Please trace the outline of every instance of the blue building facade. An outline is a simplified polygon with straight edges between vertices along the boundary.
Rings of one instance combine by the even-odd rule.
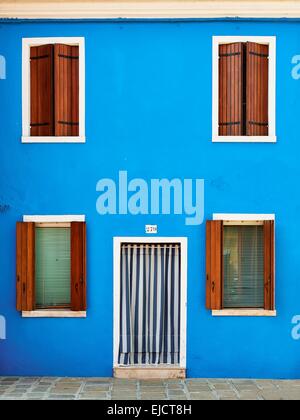
[[[300,53],[300,25],[297,20],[265,19],[201,19],[197,20],[59,21],[0,21],[0,53],[6,64],[6,77],[0,80],[0,166],[1,170],[0,205],[0,314],[5,320],[6,335],[0,334],[0,375],[93,376],[111,376],[113,365],[113,327],[114,319],[113,296],[113,237],[146,237],[145,224],[158,225],[158,237],[186,237],[188,242],[186,364],[188,377],[300,378],[299,340],[300,252],[298,213],[300,206],[298,183],[300,176],[299,154],[298,105],[300,82],[297,66]],[[16,284],[15,225],[26,215],[60,215],[85,214],[87,226],[87,318],[78,319],[23,318],[15,307]],[[276,317],[214,317],[205,305],[205,222],[217,214],[274,214],[276,221]],[[213,143],[212,138],[212,87],[213,83],[212,52],[214,36],[245,36],[276,37],[276,143]],[[83,37],[85,41],[85,94],[86,142],[81,144],[22,144],[22,38]],[[97,183],[104,179],[115,180],[118,189],[119,171],[127,171],[128,181],[142,178],[149,186],[152,179],[188,180],[204,180],[204,189],[201,198],[204,213],[198,224],[186,224],[187,213],[153,214],[99,214]]]

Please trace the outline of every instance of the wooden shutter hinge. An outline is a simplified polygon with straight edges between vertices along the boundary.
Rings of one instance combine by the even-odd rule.
[[[241,55],[241,52],[234,52],[232,53],[227,53],[221,54],[220,53],[219,58],[226,57],[236,56]]]
[[[249,52],[250,55],[254,55],[262,58],[269,58],[269,55],[267,54],[259,53],[252,51]]]

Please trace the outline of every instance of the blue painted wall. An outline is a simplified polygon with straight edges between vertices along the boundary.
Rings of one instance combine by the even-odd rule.
[[[0,54],[6,58],[6,79],[0,81],[0,312],[7,319],[7,340],[0,340],[0,375],[35,375],[110,376],[112,372],[113,334],[113,262],[112,237],[117,236],[143,236],[145,223],[158,224],[160,236],[187,236],[189,243],[188,286],[188,332],[187,355],[188,376],[215,377],[263,377],[300,378],[300,342],[291,339],[292,317],[300,312],[300,258],[299,191],[300,169],[299,102],[300,82],[291,77],[292,57],[300,53],[300,24],[292,21],[269,21],[129,22],[51,22],[4,22],[0,24]],[[275,213],[277,222],[276,241],[276,282],[277,318],[213,318],[205,308],[205,226],[186,227],[184,216],[99,216],[96,211],[96,182],[103,177],[117,178],[118,170],[127,170],[130,178],[205,178],[205,218],[211,218],[213,212]],[[88,225],[88,314],[87,320],[23,319],[15,309],[15,224],[25,214],[78,214],[86,214]],[[212,35],[264,35],[277,37],[277,144],[215,144],[211,143]],[[86,41],[86,126],[87,142],[83,145],[21,145],[21,55],[22,37],[40,37],[44,36],[84,36]]]

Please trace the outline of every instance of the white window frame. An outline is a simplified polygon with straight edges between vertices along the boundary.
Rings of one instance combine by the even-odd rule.
[[[213,43],[212,63],[213,69],[213,84],[212,125],[212,142],[231,143],[276,143],[277,139],[276,134],[276,55],[276,37],[274,36],[269,37],[261,36],[213,36]],[[269,132],[268,136],[220,136],[219,133],[219,54],[219,44],[226,44],[234,42],[251,42],[268,45],[269,47],[269,65],[268,84],[269,88],[268,111]]]
[[[85,143],[86,139],[85,134],[85,38],[81,37],[46,37],[44,38],[23,38],[22,41],[22,143]],[[30,48],[36,46],[45,45],[47,44],[65,44],[79,46],[79,136],[30,136]]]
[[[115,237],[114,240],[114,324],[113,345],[114,357],[113,362],[114,368],[123,367],[125,366],[118,364],[119,341],[120,329],[120,275],[121,253],[121,247],[123,243],[133,243],[137,244],[142,243],[150,244],[169,243],[176,243],[180,244],[181,250],[181,323],[180,332],[181,336],[180,341],[180,362],[179,366],[175,365],[170,367],[186,369],[186,346],[187,324],[187,249],[188,243],[186,237]],[[127,369],[134,369],[138,367],[136,364],[131,366],[126,366]],[[148,366],[159,370],[161,366],[157,365],[150,365]]]
[[[22,311],[22,317],[25,318],[86,318],[87,316],[86,311],[74,311],[62,309],[63,310],[53,309],[40,309],[42,310],[26,311]],[[60,224],[76,222],[85,222],[85,215],[23,215],[23,222],[29,222],[45,224],[53,224],[57,223]]]
[[[264,221],[273,220],[275,223],[275,214],[221,214],[213,214],[213,220],[217,221],[218,220],[223,222],[228,225],[254,225],[263,223]],[[212,316],[219,317],[219,316],[232,317],[238,316],[239,317],[277,317],[277,310],[272,311],[263,309],[222,309],[220,310],[212,310]],[[276,290],[275,277],[274,279],[274,291]],[[275,238],[274,240],[274,247],[275,245]]]

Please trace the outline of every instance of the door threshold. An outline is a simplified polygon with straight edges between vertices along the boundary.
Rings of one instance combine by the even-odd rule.
[[[186,369],[181,367],[175,366],[168,366],[164,365],[162,366],[130,366],[118,367],[114,368],[114,377],[120,379],[135,379],[139,380],[166,379],[186,379]]]

